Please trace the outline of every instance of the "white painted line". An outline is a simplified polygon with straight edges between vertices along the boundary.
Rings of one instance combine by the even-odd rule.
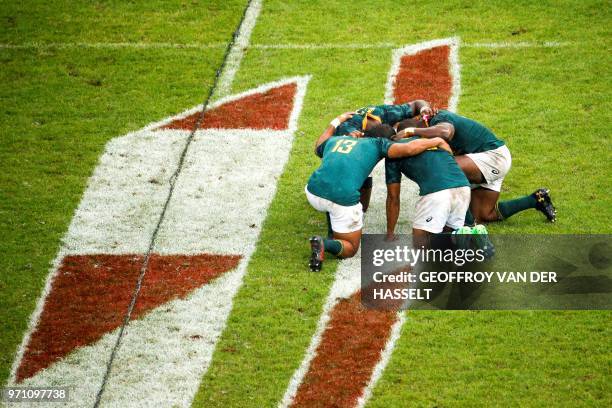
[[[228,56],[225,67],[221,75],[214,97],[214,99],[225,96],[231,92],[233,80],[239,68],[245,51],[249,45],[251,35],[261,10],[261,0],[252,0],[248,8],[245,13],[244,19],[240,27],[240,31]]]
[[[74,42],[76,43],[25,43],[21,44],[7,43],[0,44],[0,49],[62,49],[81,48],[104,49],[187,49],[220,49],[226,47],[225,43],[157,43],[137,42],[97,43]],[[247,44],[242,51],[243,54],[246,48],[257,49],[319,50],[338,49],[392,49],[401,47],[401,44],[393,43],[349,43],[345,44],[339,43],[306,43],[294,44],[290,43],[282,44]],[[562,47],[581,44],[577,42],[541,41],[526,42],[526,41],[517,42],[505,41],[507,42],[482,42],[462,43],[461,46],[467,48],[551,48]]]
[[[531,42],[511,42],[484,42],[468,43],[462,44],[462,47],[473,48],[550,48],[567,46],[579,43],[575,42],[563,42],[553,41]]]
[[[339,43],[338,44],[332,43],[302,43],[300,44],[255,44],[251,45],[251,48],[260,49],[284,49],[307,50],[345,49],[375,49],[394,48],[399,45],[392,43],[349,43],[345,44]]]
[[[280,49],[309,50],[342,49],[392,49],[401,47],[401,44],[391,43],[350,43],[346,44],[324,43],[311,43],[307,44],[253,44],[249,48],[258,49]],[[559,47],[571,45],[577,43],[571,42],[541,41],[543,42],[487,42],[463,43],[461,47],[474,48],[536,48]]]
[[[150,238],[157,224],[157,217],[162,210],[170,179],[178,163],[181,150],[187,137],[185,132],[168,133],[162,136],[153,131],[144,131],[141,133],[113,139],[109,142],[90,180],[80,205],[75,213],[67,234],[63,241],[64,251],[68,254],[80,255],[89,254],[114,254],[145,253],[150,245]]]
[[[22,360],[33,333],[40,319],[46,300],[50,293],[54,279],[55,279],[61,263],[65,255],[61,247],[57,255],[53,261],[46,278],[45,285],[41,294],[37,301],[35,308],[30,317],[27,328],[25,332],[22,340],[16,352],[11,368],[10,374],[6,384],[8,386],[15,384],[17,376],[17,371]]]
[[[0,44],[0,49],[64,49],[81,48],[104,49],[121,49],[125,48],[140,49],[206,49],[223,48],[227,45],[223,43],[187,43],[131,42],[105,43],[101,42],[87,43],[83,42],[53,43],[33,43],[14,44],[8,43]]]
[[[395,345],[401,334],[401,329],[406,320],[405,312],[403,310],[397,312],[397,320],[391,328],[391,333],[379,360],[373,371],[372,375],[361,397],[357,400],[356,408],[363,408],[371,396],[375,385],[382,375],[392,355]]]
[[[460,75],[461,67],[459,61],[459,52],[460,40],[457,36],[456,38],[452,39],[450,43],[449,64],[452,82],[451,93],[448,106],[448,110],[452,112],[456,112],[458,107],[459,99],[461,92],[461,79]]]

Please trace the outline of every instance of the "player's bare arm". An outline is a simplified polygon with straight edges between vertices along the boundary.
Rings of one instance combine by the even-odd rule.
[[[386,240],[391,241],[395,239],[394,233],[397,222],[399,216],[400,208],[400,199],[401,183],[394,183],[390,184],[387,184],[386,213],[387,219],[387,227]]]
[[[421,128],[422,127],[408,127],[400,130],[393,139],[397,140],[414,136],[419,136],[425,138],[434,138],[438,137],[448,141],[452,140],[455,130],[453,125],[445,122],[446,123],[440,123],[434,126]]]
[[[332,136],[333,136],[334,132],[339,125],[349,119],[354,115],[354,112],[345,112],[334,119],[330,123],[321,135],[320,135],[315,144],[315,153],[316,155],[317,148]]]
[[[388,148],[388,157],[392,159],[413,156],[417,155],[428,149],[439,148],[447,151],[452,154],[452,150],[446,141],[438,137],[430,139],[425,138],[413,141],[409,143],[397,143]]]

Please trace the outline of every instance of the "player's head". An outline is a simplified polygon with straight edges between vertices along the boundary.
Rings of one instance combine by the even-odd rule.
[[[385,124],[378,124],[380,125],[373,126],[369,129],[364,132],[364,137],[381,138],[385,138],[391,140],[394,135],[396,134],[395,130],[392,126]]]
[[[412,127],[417,128],[422,128],[427,127],[427,123],[422,119],[420,119],[415,117],[413,118],[409,118],[402,121],[398,123],[397,129],[397,133],[406,128]]]
[[[372,113],[372,110],[368,110],[368,111],[364,113],[364,116],[362,122],[362,131],[366,131],[380,125],[382,122],[380,117]]]

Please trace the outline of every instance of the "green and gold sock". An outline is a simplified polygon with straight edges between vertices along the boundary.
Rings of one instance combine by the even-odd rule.
[[[532,208],[536,208],[536,198],[532,195],[528,195],[523,197],[515,199],[498,202],[497,207],[498,212],[502,219],[505,219],[519,212]]]
[[[332,254],[336,256],[340,255],[343,249],[343,247],[341,241],[333,239],[324,239],[324,247],[325,251]]]

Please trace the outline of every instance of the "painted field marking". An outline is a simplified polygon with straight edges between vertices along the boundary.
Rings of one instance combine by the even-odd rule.
[[[289,156],[309,77],[293,77],[263,85],[249,91],[223,98],[210,106],[207,118],[195,135],[159,233],[142,289],[107,383],[107,390],[102,397],[102,405],[123,406],[135,400],[150,406],[189,406],[201,379],[208,367],[218,338],[224,327],[256,243],[279,177]],[[69,227],[30,325],[14,362],[10,383],[26,386],[64,385],[72,387],[72,406],[92,405],[118,330],[112,322],[125,313],[125,287],[133,284],[154,225],[169,187],[168,183],[194,118],[202,110],[202,105],[108,142]],[[48,350],[55,350],[53,355],[40,355]],[[243,194],[245,186],[249,186],[249,196]],[[114,308],[122,310],[117,317]],[[117,304],[106,308],[114,300]]]
[[[442,93],[433,93],[426,89],[422,89],[423,94],[413,97],[424,99],[438,106],[445,106],[452,111],[456,110],[461,90],[460,85],[460,68],[458,55],[461,42],[457,36],[449,38],[432,40],[399,48],[392,52],[392,62],[387,80],[384,99],[386,104],[391,104],[395,101],[404,101],[407,95],[412,92],[410,88],[418,87],[423,88],[423,84],[426,80],[429,87],[436,86],[448,86],[438,81],[450,79],[451,89]],[[426,61],[427,69],[420,72],[409,72],[403,78],[398,78],[403,61],[408,66],[406,59],[411,58],[427,50],[440,49],[440,47],[448,47],[448,56],[430,55],[431,59]],[[442,70],[446,70],[446,64],[451,72],[446,74]],[[444,59],[443,64],[438,63],[440,58]],[[416,79],[415,75],[420,75]]]
[[[33,42],[20,44],[6,43],[0,44],[0,49],[62,49],[81,48],[104,49],[121,49],[125,48],[144,49],[207,49],[224,48],[227,44],[221,43],[179,43],[147,42],[124,42],[108,43],[98,42],[88,43],[84,42],[64,43],[37,43]],[[240,62],[240,57],[247,48],[258,49],[320,50],[335,49],[394,49],[402,46],[395,43],[357,43],[337,44],[333,43],[263,44],[249,44],[247,39],[246,45],[236,52],[237,67]],[[579,45],[579,42],[542,41],[533,42],[525,41],[513,42],[509,41],[503,42],[474,42],[462,43],[460,47],[471,48],[552,48]]]
[[[262,4],[262,0],[252,0],[246,10],[243,21],[233,47],[230,51],[225,67],[221,75],[218,87],[214,99],[225,96],[231,92],[232,84],[241,63],[244,53],[249,45],[251,35],[261,10]]]
[[[403,312],[367,310],[360,306],[359,298],[360,278],[360,259],[359,254],[353,258],[341,261],[336,272],[336,278],[324,305],[320,320],[302,362],[290,380],[279,407],[319,406],[360,407],[364,406],[388,363],[406,318]],[[456,108],[459,99],[460,85],[460,68],[458,56],[459,38],[445,38],[402,47],[394,51],[388,76],[385,97],[386,103],[401,102],[420,98],[435,102],[440,107]],[[384,163],[380,162],[375,171],[375,179],[370,206],[365,220],[364,233],[384,233],[386,224],[385,212],[386,190],[384,183]],[[412,219],[418,189],[415,184],[403,179],[403,187],[400,232],[409,233],[411,226],[406,219]],[[362,354],[354,355],[360,349]],[[368,337],[375,332],[374,338]]]
[[[224,43],[179,43],[157,42],[93,42],[89,43],[85,42],[42,43],[31,42],[31,43],[16,44],[8,43],[0,44],[0,49],[67,49],[78,48],[107,49],[127,49],[131,48],[138,49],[219,49],[225,48],[228,45]]]
[[[309,44],[253,44],[250,48],[261,49],[292,49],[301,50],[350,49],[394,49],[402,46],[401,45],[392,43],[377,43],[371,44],[365,43],[350,43],[346,44],[324,43],[320,44],[314,43]],[[575,43],[569,42],[543,41],[541,42],[485,42],[463,43],[461,47],[474,48],[544,48],[568,46]]]

